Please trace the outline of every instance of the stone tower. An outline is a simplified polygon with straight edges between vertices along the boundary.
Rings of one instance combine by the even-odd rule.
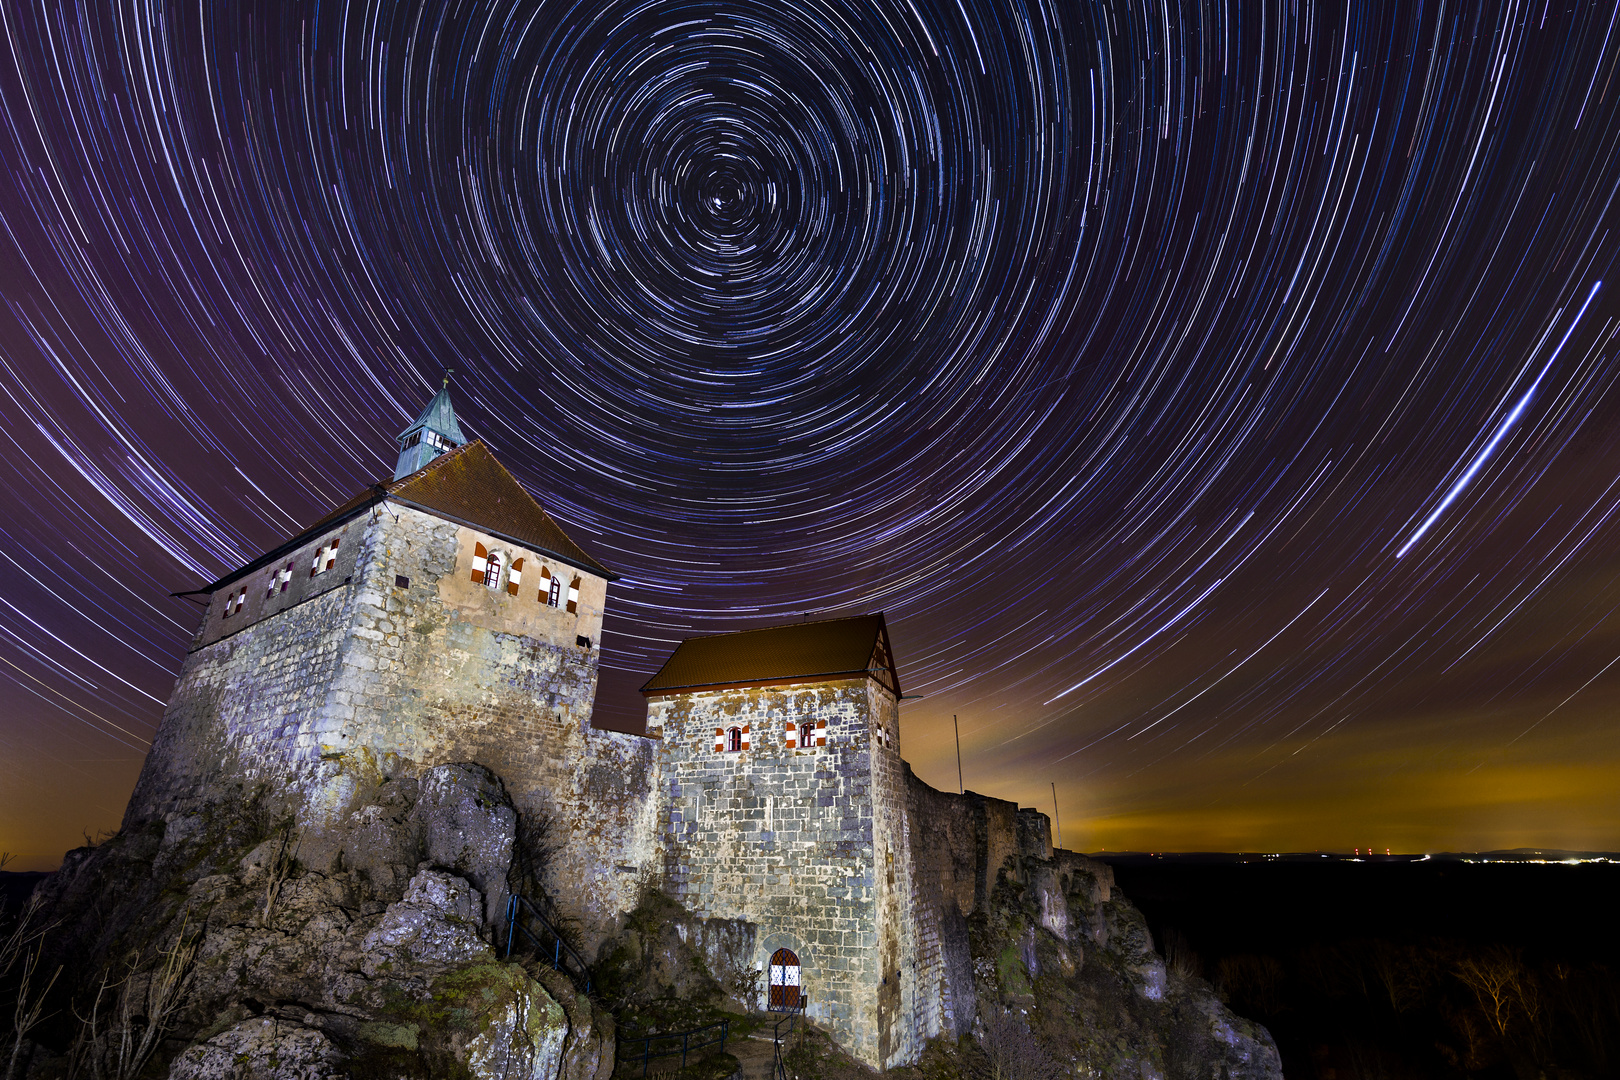
[[[844,1047],[878,1068],[910,1063],[918,1053],[912,873],[906,773],[897,738],[900,685],[883,616],[875,615],[775,627],[684,641],[646,686],[648,735],[658,736],[666,836],[664,889],[692,913],[706,919],[739,920],[756,925],[755,968],[769,973],[764,1006],[803,1006]]]
[[[446,388],[400,438],[400,468],[277,546],[200,590],[209,600],[126,813],[126,825],[223,797],[233,790],[280,799],[307,830],[342,815],[359,777],[381,782],[446,762],[478,762],[502,777],[519,811],[550,821],[560,850],[548,871],[550,892],[592,932],[605,932],[619,913],[633,907],[640,879],[617,868],[655,864],[650,741],[589,728],[597,678],[605,587],[616,576],[575,544],[481,442],[465,442]]]

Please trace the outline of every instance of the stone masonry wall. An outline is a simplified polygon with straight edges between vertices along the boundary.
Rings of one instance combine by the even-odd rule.
[[[336,567],[312,579],[307,576],[315,551],[337,532],[318,537],[294,557],[293,588],[264,600],[264,582],[284,561],[249,578],[246,608],[226,618],[223,590],[206,612],[197,648],[188,658],[131,803],[129,820],[143,819],[207,790],[274,780],[309,828],[342,810],[353,781],[344,761],[388,775],[413,774],[438,763],[474,760],[502,776],[519,811],[547,827],[546,844],[556,853],[544,876],[548,891],[565,913],[580,919],[592,948],[657,875],[656,758],[651,740],[590,729],[606,582],[571,566],[413,509],[385,504],[343,526]],[[567,582],[582,579],[577,613],[538,600],[541,564]],[[505,573],[497,590],[470,581],[475,544],[502,552]],[[525,559],[517,596],[505,589],[514,558]]]
[[[589,728],[596,685],[606,581],[572,566],[419,511],[391,505],[366,538],[348,641],[319,734],[329,752],[370,751],[386,772],[454,761],[476,761],[502,777],[518,810],[545,829],[544,843],[553,853],[543,877],[548,894],[564,913],[580,920],[590,949],[615,929],[618,916],[633,908],[643,886],[656,872],[655,749],[648,739]],[[577,613],[540,601],[540,565],[567,582],[582,578]],[[491,589],[470,579],[477,544],[503,555],[502,585]],[[515,559],[524,559],[522,578],[516,595],[504,588]]]
[[[943,793],[917,779],[906,765],[905,778],[910,807],[913,906],[920,995],[915,1024],[919,1032],[963,1035],[973,1030],[976,995],[967,924],[967,918],[984,905],[1002,873],[1024,885],[1040,906],[1042,924],[1062,938],[1070,931],[1068,893],[1084,892],[1093,906],[1107,902],[1112,896],[1112,869],[1076,853],[1052,848],[1049,819],[1038,811],[975,793]]]
[[[660,736],[666,891],[698,918],[742,920],[757,925],[755,967],[764,970],[773,951],[786,947],[798,954],[809,1016],[830,1029],[841,1045],[870,1064],[881,1064],[879,1005],[887,947],[880,947],[878,921],[881,896],[876,862],[874,817],[891,813],[888,795],[875,797],[869,679],[659,696],[649,699],[647,731]],[[825,719],[825,747],[787,749],[785,725]],[[715,752],[715,731],[735,724],[749,729],[749,747],[739,753]]]
[[[163,816],[237,784],[251,789],[285,786],[300,763],[312,761],[319,753],[297,751],[300,732],[309,729],[325,703],[327,689],[339,664],[352,598],[352,575],[370,520],[363,515],[324,535],[211,599],[183,666],[125,815],[125,826]],[[333,537],[340,537],[337,565],[318,576],[309,575],[315,550]],[[266,581],[288,562],[294,564],[287,589],[266,597]],[[228,617],[224,615],[226,598],[247,586],[246,606]]]
[[[919,1024],[918,968],[916,962],[911,809],[906,780],[909,770],[901,757],[898,736],[898,701],[893,692],[875,680],[866,680],[867,712],[874,730],[870,740],[875,864],[877,871],[877,957],[880,977],[878,999],[878,1060],[886,1067],[910,1064],[916,1061],[926,1040],[940,1031],[937,1022],[930,1026],[926,1011]]]

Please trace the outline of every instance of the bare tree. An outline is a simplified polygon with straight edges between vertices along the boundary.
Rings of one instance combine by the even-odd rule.
[[[61,973],[61,966],[57,968],[41,988],[37,981],[44,936],[55,924],[39,919],[42,903],[37,893],[29,897],[0,941],[0,983],[14,980],[12,991],[11,1044],[4,1073],[6,1080],[14,1080],[23,1064],[21,1055],[28,1034],[41,1020],[45,1000]],[[9,852],[0,852],[0,870],[14,858]],[[0,919],[5,914],[0,903]]]
[[[189,989],[199,939],[184,921],[174,945],[149,963],[140,951],[129,958],[123,978],[114,980],[110,966],[104,973],[88,1015],[80,1015],[81,1028],[69,1055],[68,1079],[73,1080],[88,1075],[91,1080],[133,1080],[141,1073],[171,1027]]]
[[[1529,984],[1532,977],[1524,965],[1518,950],[1497,946],[1459,958],[1453,965],[1453,973],[1473,993],[1490,1025],[1499,1037],[1505,1038],[1518,1013],[1523,1011],[1532,1022],[1540,1013],[1539,996]]]
[[[267,928],[271,927],[274,913],[282,888],[297,866],[298,839],[289,821],[280,828],[279,841],[266,866],[266,882],[265,901],[262,914],[262,925]]]
[[[1405,1013],[1421,1005],[1431,984],[1421,954],[1382,940],[1373,943],[1369,964],[1376,979],[1391,1007],[1396,1013]]]
[[[1166,928],[1163,933],[1163,954],[1169,971],[1184,980],[1203,977],[1203,963],[1198,953],[1194,951],[1185,935],[1175,928]]]
[[[1029,1028],[1019,1017],[1004,1009],[989,1009],[981,1016],[979,1042],[986,1059],[983,1080],[1057,1080],[1063,1071],[1044,1049]]]

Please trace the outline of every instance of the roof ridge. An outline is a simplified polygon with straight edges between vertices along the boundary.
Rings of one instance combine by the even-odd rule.
[[[821,625],[840,622],[853,622],[858,620],[875,618],[883,620],[885,615],[881,610],[858,615],[833,617],[814,620],[807,620],[795,623],[780,623],[769,626],[759,627],[701,635],[681,639],[681,643],[710,640],[716,638],[735,636],[772,631],[790,630],[795,628]]]
[[[483,439],[474,439],[440,454],[421,468],[403,477],[379,482],[372,487],[383,488],[389,495],[413,480],[421,478],[424,474],[437,469],[464,455],[474,445],[483,445]],[[490,456],[499,465],[498,459],[490,451]],[[488,452],[488,447],[483,447]]]

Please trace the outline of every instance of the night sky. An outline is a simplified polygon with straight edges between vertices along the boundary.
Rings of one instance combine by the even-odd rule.
[[[1091,5],[1071,0],[203,3],[0,0],[0,492],[0,847],[41,868],[119,817],[201,611],[175,598],[271,547],[393,467],[396,436],[451,368],[463,429],[484,440],[588,551],[625,576],[609,592],[598,721],[639,725],[639,685],[683,636],[883,609],[905,686],[901,751],[935,787],[956,789],[955,713],[967,787],[1049,809],[1056,783],[1065,843],[1076,850],[1620,848],[1620,341],[1620,27],[1614,2]]]

